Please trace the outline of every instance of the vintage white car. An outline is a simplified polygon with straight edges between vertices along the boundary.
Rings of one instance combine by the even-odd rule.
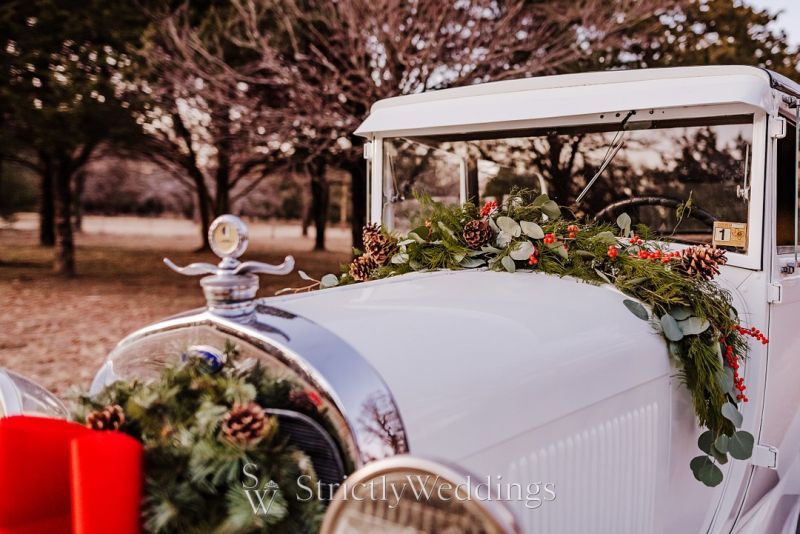
[[[723,464],[724,482],[712,489],[696,481],[687,465],[697,453],[698,427],[688,394],[675,374],[664,339],[622,306],[624,295],[611,288],[543,274],[492,272],[485,269],[423,272],[306,293],[256,299],[257,273],[288,273],[293,261],[274,267],[236,260],[246,244],[246,228],[234,217],[223,217],[212,227],[212,241],[223,260],[219,267],[198,265],[178,269],[187,274],[210,273],[202,282],[209,306],[144,327],[119,343],[95,378],[95,390],[116,379],[154,374],[179,346],[219,346],[228,340],[316,391],[336,424],[328,430],[290,411],[277,414],[312,461],[322,481],[335,485],[427,472],[466,486],[472,499],[462,502],[464,524],[446,532],[616,533],[671,532],[796,532],[800,510],[800,367],[798,239],[797,124],[800,85],[764,69],[730,66],[590,73],[504,81],[389,99],[376,103],[357,133],[365,138],[365,163],[369,169],[369,220],[390,229],[407,230],[420,209],[415,192],[446,202],[500,200],[513,186],[536,188],[580,216],[603,218],[625,212],[664,235],[677,250],[687,243],[713,243],[729,252],[718,283],[730,291],[741,317],[768,330],[769,345],[753,343],[743,371],[748,387],[742,426],[756,437],[751,459]],[[443,532],[437,514],[446,508],[436,499],[336,499],[328,506],[324,531]],[[25,411],[16,382],[0,372],[0,407],[8,413]],[[676,231],[676,209],[691,200],[694,210]]]

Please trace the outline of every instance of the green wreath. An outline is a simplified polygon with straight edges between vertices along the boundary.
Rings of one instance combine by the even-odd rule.
[[[291,409],[322,420],[313,403],[304,398],[305,394],[288,381],[273,377],[261,364],[251,359],[241,361],[235,347],[225,346],[226,362],[220,369],[213,369],[201,358],[189,358],[186,362],[165,368],[154,381],[117,381],[95,396],[81,395],[76,400],[72,418],[95,429],[123,431],[141,442],[145,450],[145,490],[142,522],[149,532],[199,533],[216,532],[317,532],[325,509],[317,494],[308,499],[309,488],[316,488],[316,476],[308,456],[288,445],[276,418],[264,413],[264,407]],[[299,480],[309,480],[301,489]]]

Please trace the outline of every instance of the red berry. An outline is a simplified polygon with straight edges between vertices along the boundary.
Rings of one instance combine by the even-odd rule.
[[[482,208],[480,212],[481,217],[486,217],[490,215],[497,210],[498,206],[497,201],[493,200],[491,201],[487,201]]]

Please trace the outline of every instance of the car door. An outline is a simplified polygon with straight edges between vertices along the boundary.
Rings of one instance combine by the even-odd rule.
[[[794,122],[787,119],[786,136],[775,140],[774,151],[774,207],[771,211],[774,215],[773,245],[771,246],[770,293],[766,384],[760,437],[758,442],[763,446],[770,445],[780,451],[776,468],[757,464],[765,462],[752,461],[755,465],[740,516],[744,521],[764,497],[777,488],[788,469],[798,457],[800,438],[800,360],[800,336],[797,332],[800,325],[800,267],[797,263],[796,246],[798,235],[797,207],[798,203],[796,168],[798,163],[797,142],[797,128]],[[776,509],[769,514],[773,521],[783,521]]]

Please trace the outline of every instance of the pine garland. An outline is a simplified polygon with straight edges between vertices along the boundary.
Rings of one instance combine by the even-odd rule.
[[[738,375],[738,361],[746,356],[748,348],[745,335],[752,335],[765,344],[767,339],[755,329],[744,330],[741,326],[729,293],[706,278],[715,265],[702,272],[686,268],[685,257],[699,255],[724,264],[724,255],[717,251],[708,255],[701,246],[683,254],[668,250],[662,242],[651,240],[649,229],[641,225],[632,230],[630,216],[622,214],[616,225],[564,221],[559,206],[545,195],[533,196],[528,191],[512,191],[507,203],[502,206],[490,201],[480,209],[470,202],[460,206],[446,206],[426,198],[421,199],[423,223],[403,237],[383,232],[384,239],[396,243],[397,251],[385,266],[372,263],[369,272],[358,271],[360,280],[353,280],[349,266],[343,266],[341,276],[327,275],[322,280],[303,289],[323,288],[426,270],[486,268],[498,271],[538,271],[559,276],[568,276],[594,284],[610,284],[632,298],[624,302],[627,308],[639,318],[649,321],[664,337],[680,378],[690,392],[698,422],[707,429],[697,443],[703,454],[693,459],[690,466],[696,478],[708,486],[717,486],[722,480],[722,472],[718,466],[727,462],[729,457],[746,460],[752,453],[753,435],[739,429],[742,420],[737,404],[747,401],[743,381]],[[475,221],[489,224],[493,234],[488,243],[476,248]],[[361,265],[368,262],[362,256],[354,260]]]
[[[312,403],[297,403],[297,397],[305,395],[289,382],[272,377],[262,365],[251,359],[240,361],[234,345],[225,347],[227,362],[220,370],[212,372],[202,359],[192,358],[182,364],[165,368],[157,380],[149,382],[115,382],[93,397],[82,395],[76,399],[72,418],[90,425],[105,413],[125,412],[118,429],[140,441],[145,449],[145,492],[143,524],[147,531],[171,533],[242,532],[318,532],[324,508],[317,496],[309,500],[307,490],[298,486],[298,476],[311,476],[305,487],[316,488],[316,478],[310,460],[300,451],[289,446],[276,419],[261,412],[261,407],[295,409],[318,420],[323,418]],[[255,493],[246,494],[254,479],[244,476],[244,464],[252,464],[246,471],[259,479],[257,490],[263,492],[270,480],[276,484],[275,497],[268,509],[252,510],[260,503]],[[273,493],[268,493],[264,501],[268,502]]]

